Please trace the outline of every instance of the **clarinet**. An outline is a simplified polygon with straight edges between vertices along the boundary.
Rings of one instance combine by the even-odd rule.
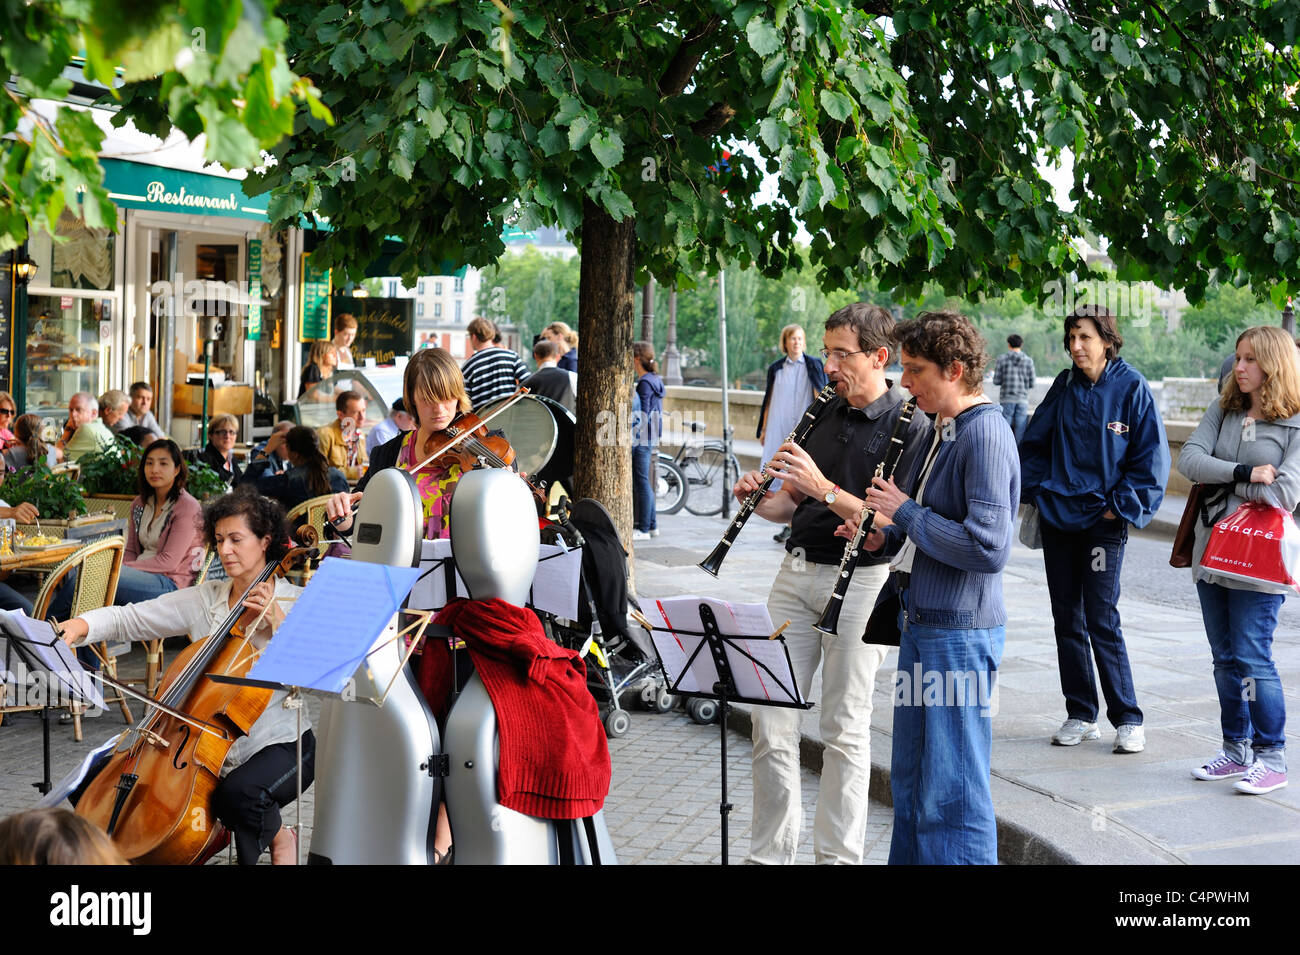
[[[760,472],[764,477],[763,482],[745,500],[735,518],[726,531],[722,539],[705,560],[697,565],[716,578],[723,561],[744,525],[759,505],[775,480],[776,475],[767,475],[765,466]],[[801,447],[808,437],[820,414],[835,395],[835,384],[828,383],[806,409],[799,423],[785,441]]]
[[[838,570],[836,584],[820,617],[814,625],[815,629],[828,634],[837,635],[837,626],[844,599],[857,564],[862,542],[873,528],[876,512],[864,503],[859,515],[859,527],[853,538],[847,542]],[[875,476],[886,479],[892,477],[905,445],[905,435],[915,412],[916,398],[912,397],[904,404],[894,427],[886,453],[874,472]]]

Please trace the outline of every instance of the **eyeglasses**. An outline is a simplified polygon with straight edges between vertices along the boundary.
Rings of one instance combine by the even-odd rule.
[[[0,416],[12,416],[16,413],[16,409],[10,408],[0,408]]]
[[[861,350],[850,352],[846,352],[840,349],[829,350],[823,348],[819,351],[823,359],[829,360],[833,359],[837,362],[843,362],[845,359],[854,355],[866,353],[869,350]]]
[[[237,435],[238,432],[236,430],[226,429],[222,429],[213,431],[212,434],[216,436],[227,435]]]

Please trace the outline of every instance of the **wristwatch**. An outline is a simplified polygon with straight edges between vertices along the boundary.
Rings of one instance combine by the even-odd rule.
[[[834,504],[840,487],[839,485],[834,485],[832,489],[824,495],[824,502],[829,506]]]

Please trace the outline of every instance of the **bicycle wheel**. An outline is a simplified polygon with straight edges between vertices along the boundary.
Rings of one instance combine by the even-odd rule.
[[[690,489],[686,501],[686,507],[689,512],[701,516],[708,516],[719,513],[722,508],[722,497],[724,484],[728,493],[740,475],[739,464],[733,453],[730,459],[730,474],[724,473],[724,446],[719,443],[702,446],[696,458],[685,469]]]
[[[657,514],[673,514],[678,512],[686,502],[688,490],[686,477],[670,457],[661,456],[657,462],[655,497]]]

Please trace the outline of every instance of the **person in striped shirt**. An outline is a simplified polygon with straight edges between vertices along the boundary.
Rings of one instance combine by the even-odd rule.
[[[467,336],[472,354],[464,363],[461,370],[472,407],[475,411],[497,399],[509,396],[517,390],[519,383],[528,377],[529,371],[515,351],[493,345],[499,333],[492,322],[480,316],[472,320],[467,327]]]

